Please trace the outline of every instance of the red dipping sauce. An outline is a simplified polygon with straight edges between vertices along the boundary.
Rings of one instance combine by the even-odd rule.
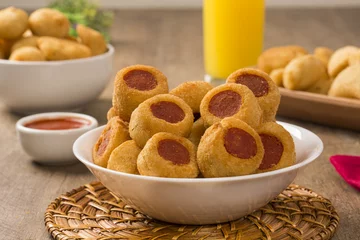
[[[85,119],[73,117],[58,117],[60,118],[43,119],[32,121],[34,122],[27,123],[23,126],[30,128],[42,130],[64,130],[75,129],[80,128],[87,125],[90,125],[90,121],[89,121]]]

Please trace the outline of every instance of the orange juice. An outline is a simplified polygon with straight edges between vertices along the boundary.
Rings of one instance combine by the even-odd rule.
[[[204,41],[204,61],[206,74],[215,79],[226,79],[228,75],[239,68],[255,65],[258,57],[262,51],[263,46],[264,18],[264,0],[204,0],[203,11]]]

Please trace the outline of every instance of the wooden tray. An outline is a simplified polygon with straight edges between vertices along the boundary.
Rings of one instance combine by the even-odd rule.
[[[277,115],[321,124],[329,126],[343,128],[360,131],[360,100],[341,98],[331,97],[324,95],[298,91],[294,91],[279,87],[282,98]]]
[[[128,206],[123,201],[113,194],[100,183],[96,182],[75,189],[59,197],[48,206],[45,215],[45,224],[52,237],[58,240],[81,239],[96,239],[100,240],[113,239],[148,239],[154,240],[169,239],[176,240],[189,239],[193,240],[216,239],[231,239],[238,240],[243,239],[250,240],[261,239],[270,240],[305,239],[324,240],[332,237],[339,223],[339,217],[330,201],[306,188],[295,185],[290,186],[274,200],[250,215],[235,221],[220,224],[199,226],[178,225],[162,222],[152,219]]]

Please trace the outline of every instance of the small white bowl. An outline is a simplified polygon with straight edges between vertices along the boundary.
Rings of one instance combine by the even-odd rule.
[[[169,222],[183,224],[210,224],[236,220],[252,212],[265,205],[285,189],[294,179],[300,169],[315,160],[321,153],[323,149],[323,143],[315,134],[303,128],[293,125],[279,122],[291,133],[294,140],[297,154],[297,161],[295,165],[275,171],[244,176],[219,178],[201,178],[193,179],[165,178],[134,175],[115,171],[101,167],[92,162],[92,148],[102,131],[103,127],[92,130],[77,139],[73,148],[75,155],[104,185],[128,204],[133,206],[142,212],[154,218]]]
[[[36,161],[43,164],[53,165],[62,164],[66,164],[76,162],[76,158],[73,153],[72,147],[76,139],[84,133],[97,127],[98,123],[96,119],[90,116],[84,114],[60,112],[53,112],[49,113],[44,113],[28,116],[20,119],[16,124],[16,128],[19,140],[25,152],[29,155]],[[87,120],[89,124],[83,126],[75,129],[61,130],[42,130],[30,128],[25,126],[27,123],[34,122],[38,120],[49,119],[63,118],[65,117],[70,117],[79,118]]]
[[[46,61],[28,62],[4,60],[0,59],[0,101],[4,103],[10,110],[22,113],[31,113],[53,111],[66,111],[80,108],[86,104],[96,99],[106,87],[111,77],[114,49],[111,45],[108,45],[108,50],[106,53],[92,57],[80,59],[59,61]]]

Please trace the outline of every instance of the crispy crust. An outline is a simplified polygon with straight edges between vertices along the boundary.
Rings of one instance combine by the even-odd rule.
[[[196,147],[188,139],[169,133],[162,132],[154,135],[152,137],[146,144],[142,151],[140,153],[137,160],[138,169],[141,175],[162,177],[177,178],[195,178],[199,175],[199,171],[196,160]],[[189,151],[190,161],[188,164],[178,165],[175,164],[170,161],[164,159],[159,155],[158,150],[158,142],[165,139],[169,139],[174,140],[180,143]]]
[[[240,84],[230,83],[227,84],[221,85],[211,90],[206,94],[201,103],[200,108],[201,115],[203,120],[206,127],[210,126],[222,120],[222,119],[210,113],[209,108],[209,104],[212,98],[217,94],[224,91],[229,90],[233,91],[237,93],[241,96],[241,105],[239,111],[232,116],[244,121],[256,129],[260,124],[262,120],[262,111],[253,93],[245,86]]]
[[[99,166],[106,167],[108,163],[109,158],[113,150],[125,141],[130,139],[127,124],[122,121],[119,117],[114,117],[110,119],[93,148],[93,162]],[[109,142],[105,145],[105,150],[100,154],[98,154],[99,149],[104,140]],[[107,140],[104,138],[108,138]]]
[[[147,141],[155,134],[159,132],[168,132],[180,136],[188,137],[190,133],[194,118],[191,108],[180,98],[169,94],[159,94],[145,101],[139,105],[131,115],[131,119],[129,125],[130,136],[140,147],[144,147]],[[162,119],[154,117],[152,113],[150,108],[152,104],[157,103],[162,101],[165,101],[174,103],[180,107],[184,111],[185,115],[184,119],[179,122],[175,123],[170,123]]]
[[[189,81],[191,82],[186,82],[179,85],[175,88],[170,91],[169,93],[178,97],[182,98],[192,109],[194,113],[199,113],[200,111],[200,107],[201,101],[208,91],[210,91],[213,87],[212,85],[204,81]]]
[[[254,173],[258,168],[262,160],[264,153],[263,146],[259,135],[254,129],[244,122],[231,116],[230,118],[226,118],[208,128],[202,138],[198,147],[197,155],[197,159],[200,171],[204,177],[224,177],[245,175]],[[257,148],[257,152],[256,155],[248,159],[242,159],[234,156],[228,153],[224,145],[224,135],[229,128],[237,128],[242,129],[251,135],[255,140]]]
[[[112,118],[117,116],[117,112],[115,108],[113,107],[112,107],[108,110],[107,115],[107,119],[108,121]]]
[[[140,152],[141,152],[141,148],[139,148],[133,140],[129,140],[124,142],[114,149],[111,154],[106,168],[122,172],[133,174],[139,174],[137,167],[137,158]]]
[[[200,142],[201,137],[202,137],[206,130],[206,127],[204,126],[204,122],[202,118],[200,118],[196,121],[195,121],[192,127],[190,135],[188,138],[195,146],[198,146]]]
[[[280,160],[278,164],[270,168],[261,170],[257,169],[256,173],[271,171],[287,167],[292,165],[295,163],[296,159],[295,147],[293,139],[289,133],[280,125],[275,122],[269,122],[264,124],[263,124],[259,130],[258,131],[259,134],[264,134],[276,137],[282,144],[284,149]]]
[[[268,84],[269,88],[269,90],[267,94],[263,96],[257,97],[256,98],[262,110],[263,114],[263,121],[266,122],[271,121],[275,121],[275,118],[278,107],[280,103],[280,94],[278,88],[274,82],[269,76],[269,75],[262,71],[256,69],[248,68],[244,68],[236,71],[231,74],[230,75],[227,79],[227,83],[236,83],[236,80],[239,76],[248,74],[258,76],[264,79],[265,79]]]
[[[168,93],[168,85],[166,76],[156,68],[150,66],[140,65],[134,65],[121,69],[116,75],[114,84],[113,105],[117,111],[117,115],[121,117],[123,120],[128,122],[133,111],[137,108],[139,104],[152,97],[156,95],[161,94]],[[124,78],[125,74],[133,70],[143,70],[151,73],[155,78],[157,82],[157,86],[153,89],[146,91],[142,91],[132,88],[128,87],[123,78]]]

